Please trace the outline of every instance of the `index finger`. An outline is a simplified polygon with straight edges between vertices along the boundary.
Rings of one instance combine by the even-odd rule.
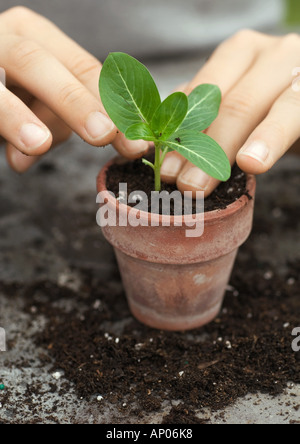
[[[19,35],[36,42],[45,49],[54,55],[80,82],[84,84],[95,97],[99,98],[99,94],[96,80],[99,76],[102,66],[99,60],[83,48],[61,30],[53,23],[43,16],[23,6],[18,6],[8,10],[1,14],[1,21],[3,25],[1,33],[4,31]],[[101,103],[103,113],[104,109]]]
[[[24,88],[42,102],[58,116],[74,131],[90,144],[96,146],[102,146],[112,142],[116,134],[116,128],[113,123],[101,110],[100,103],[68,69],[53,55],[35,41],[8,34],[0,35],[0,59],[10,78],[16,85]]]
[[[9,29],[18,34],[35,41],[52,54],[92,93],[94,97],[98,99],[101,112],[105,115],[107,114],[101,102],[98,87],[98,81],[102,66],[99,60],[79,45],[62,31],[51,21],[23,6],[19,6],[9,10],[1,15],[7,29]],[[121,134],[119,134],[110,141],[114,140],[114,144],[120,154],[130,158],[138,157],[148,149],[148,145],[143,141],[129,141]]]

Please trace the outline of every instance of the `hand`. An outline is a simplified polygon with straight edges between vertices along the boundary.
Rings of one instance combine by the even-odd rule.
[[[293,34],[282,37],[269,36],[245,29],[220,45],[209,60],[192,81],[182,89],[188,94],[198,85],[204,83],[212,83],[218,85],[221,89],[223,97],[219,116],[206,133],[218,142],[227,154],[232,165],[236,161],[242,170],[248,173],[259,174],[268,171],[300,137],[300,95],[299,88],[292,88],[294,69],[300,66],[300,36]],[[219,183],[188,162],[176,153],[169,153],[162,167],[162,178],[169,183],[176,183],[181,191],[191,191],[204,190],[207,197]]]
[[[16,7],[0,14],[0,66],[5,70],[7,77],[7,88],[0,82],[0,134],[7,142],[7,158],[12,168],[19,172],[25,172],[43,154],[52,147],[67,139],[74,131],[89,144],[95,146],[103,146],[112,142],[121,154],[129,158],[135,158],[149,147],[146,142],[128,142],[123,135],[117,133],[116,127],[108,117],[99,99],[98,84],[101,67],[100,62],[73,41],[48,20],[24,7]]]

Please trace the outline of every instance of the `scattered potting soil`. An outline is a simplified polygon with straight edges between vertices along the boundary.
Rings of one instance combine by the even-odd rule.
[[[112,192],[119,198],[119,183],[126,183],[128,186],[128,197],[131,193],[135,193],[138,191],[142,191],[148,195],[148,211],[151,211],[151,193],[154,189],[154,177],[152,169],[144,165],[140,159],[134,161],[112,165],[107,172],[107,189]],[[204,205],[205,211],[211,211],[219,209],[224,209],[237,200],[243,195],[248,195],[246,184],[246,174],[235,165],[232,171],[231,178],[226,183],[221,183],[217,189],[205,200]],[[176,185],[170,185],[162,182],[162,190],[171,193],[177,190]],[[193,214],[196,214],[196,204],[194,201],[193,208]],[[174,206],[171,205],[171,215],[174,215]],[[154,158],[150,156],[149,160],[153,162]],[[159,212],[163,213],[161,207]],[[137,204],[131,204],[132,207]]]
[[[250,239],[241,249],[220,315],[210,324],[196,331],[172,333],[153,330],[134,320],[129,311],[116,266],[114,276],[108,282],[100,279],[98,269],[72,269],[81,285],[68,285],[45,280],[24,284],[0,282],[0,292],[12,300],[22,301],[29,323],[37,324],[42,314],[47,324],[32,337],[29,327],[27,334],[38,346],[39,359],[46,372],[64,374],[60,384],[53,378],[48,390],[67,403],[70,386],[75,390],[80,404],[80,398],[91,400],[91,407],[99,413],[98,418],[105,418],[110,406],[115,415],[111,423],[123,423],[124,417],[144,423],[157,412],[156,418],[166,424],[189,424],[210,422],[209,411],[216,411],[221,421],[225,408],[248,394],[263,393],[275,396],[284,392],[288,386],[300,383],[300,352],[292,351],[292,330],[299,326],[300,302],[299,295],[300,273],[300,257],[296,249],[291,252],[292,261],[278,260],[283,247],[283,258],[289,257],[283,246],[285,240],[299,242],[299,199],[289,198],[291,190],[299,190],[299,176],[297,171],[292,174],[287,170],[268,179],[270,189],[281,189],[268,199],[258,199],[253,233]],[[21,400],[31,414],[29,419],[24,417],[23,422],[39,422],[45,396],[45,388],[38,383],[27,385],[26,398]],[[299,411],[299,399],[292,388],[282,404],[282,414],[289,418],[287,410]],[[1,392],[1,403],[4,408],[16,402],[15,388],[2,379],[6,389]],[[31,359],[19,357],[17,362],[5,362],[5,368],[34,370]],[[281,235],[282,239],[274,250],[275,264],[285,262],[285,267],[272,266],[269,251]],[[55,406],[48,414],[49,421],[58,422]],[[17,422],[12,416],[9,420],[0,412],[0,423]],[[268,254],[260,258],[267,238]],[[10,338],[13,342],[24,333],[16,329],[16,338]],[[79,230],[77,225],[71,233],[75,237]],[[13,350],[14,344],[8,342],[8,349]],[[80,422],[81,418],[75,417],[72,423]]]
[[[199,411],[206,407],[214,411],[222,409],[249,393],[264,393],[275,395],[283,392],[289,383],[300,383],[300,353],[294,353],[291,346],[293,329],[299,325],[299,292],[300,260],[289,264],[289,273],[284,277],[279,277],[274,270],[264,268],[260,270],[254,269],[251,259],[239,259],[226,298],[223,310],[215,321],[203,328],[189,332],[164,332],[148,328],[133,319],[128,309],[117,272],[113,283],[102,282],[89,271],[81,270],[82,285],[79,292],[45,281],[22,287],[15,286],[11,288],[2,284],[1,290],[13,295],[20,291],[26,303],[25,309],[33,316],[44,314],[48,321],[45,330],[35,336],[35,343],[46,351],[40,357],[48,366],[50,357],[53,363],[53,371],[63,371],[65,378],[73,384],[79,397],[97,402],[99,412],[106,405],[114,405],[119,412],[114,422],[122,422],[122,411],[141,420],[145,414],[161,410],[164,405],[173,405],[169,414],[163,418],[163,423],[186,424],[209,422],[207,411],[199,420]],[[69,299],[76,308],[70,311],[64,310],[62,300],[67,308]],[[58,395],[64,396],[64,389]],[[57,390],[54,383],[52,389]]]

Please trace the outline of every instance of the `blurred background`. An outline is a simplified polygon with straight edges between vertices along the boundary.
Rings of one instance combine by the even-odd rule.
[[[13,6],[20,5],[26,6],[46,16],[93,54],[102,59],[111,51],[126,51],[139,58],[162,57],[178,55],[186,55],[199,50],[210,50],[222,40],[239,30],[246,27],[267,32],[278,33],[286,32],[289,27],[296,27],[300,22],[300,4],[299,0],[183,0],[100,0],[27,0],[23,1],[13,0],[0,0],[0,12]]]

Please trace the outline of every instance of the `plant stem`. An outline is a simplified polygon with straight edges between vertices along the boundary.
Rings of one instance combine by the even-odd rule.
[[[165,159],[166,155],[168,152],[169,148],[167,147],[164,149],[163,149],[161,157],[161,167]]]
[[[154,165],[155,181],[155,191],[161,192],[161,173],[160,175],[161,169],[161,149],[160,144],[155,144],[155,161]]]

